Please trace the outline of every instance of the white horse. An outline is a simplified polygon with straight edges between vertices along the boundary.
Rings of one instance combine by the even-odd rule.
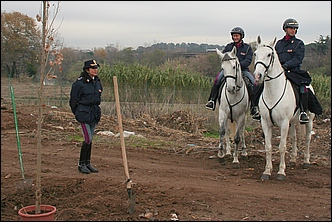
[[[265,138],[266,166],[261,178],[262,181],[269,180],[272,172],[272,146],[271,142],[272,136],[272,130],[274,126],[278,126],[280,131],[280,142],[279,146],[280,158],[279,170],[277,174],[277,180],[285,180],[286,176],[285,170],[286,168],[285,159],[286,145],[286,141],[289,131],[292,144],[292,150],[290,162],[294,166],[296,163],[297,154],[296,127],[299,123],[299,115],[300,111],[296,103],[296,98],[291,83],[286,77],[285,73],[280,63],[274,47],[276,43],[276,38],[268,44],[263,44],[259,35],[257,41],[258,45],[257,49],[254,53],[254,63],[255,67],[254,74],[256,82],[261,84],[264,83],[264,88],[259,100],[259,108],[261,116],[261,123]],[[311,139],[311,133],[315,114],[309,112],[309,123],[305,124],[305,126],[301,125],[301,127],[305,127],[305,141],[304,160],[303,167],[308,168],[310,164],[309,160],[310,158],[309,147]],[[308,87],[314,92],[311,85]]]
[[[222,53],[217,48],[216,51],[221,59],[221,67],[224,72],[225,84],[221,91],[219,103],[219,114],[220,136],[218,156],[221,160],[227,155],[231,155],[231,148],[229,135],[229,131],[235,128],[234,132],[232,133],[234,137],[235,149],[233,156],[233,163],[239,164],[239,160],[238,156],[240,143],[242,146],[242,150],[241,154],[245,159],[247,155],[244,132],[246,117],[246,113],[249,108],[249,98],[247,88],[242,76],[241,67],[238,59],[236,55],[236,48],[235,46],[231,52]],[[226,142],[226,154],[225,151],[223,142],[225,136]],[[235,123],[236,127],[233,127]]]

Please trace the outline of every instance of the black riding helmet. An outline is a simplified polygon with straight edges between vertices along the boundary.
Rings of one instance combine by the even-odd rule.
[[[289,28],[294,28],[298,29],[299,28],[299,24],[296,20],[292,18],[289,18],[285,20],[283,24],[283,30],[286,30],[284,29],[291,27]]]
[[[244,38],[245,34],[244,30],[240,27],[235,27],[231,30],[230,34],[231,32],[231,35],[236,34],[240,34],[242,39]]]

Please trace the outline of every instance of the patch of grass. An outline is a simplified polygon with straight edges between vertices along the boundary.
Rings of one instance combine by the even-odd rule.
[[[167,141],[159,140],[157,141],[140,137],[134,136],[130,136],[132,137],[126,138],[126,139],[130,145],[131,146],[143,148],[154,148],[158,149],[159,148],[172,147],[176,147],[178,146],[176,142],[171,141]]]
[[[129,137],[125,137],[125,147],[130,147],[137,148],[137,147],[145,149],[159,149],[167,147],[178,147],[179,145],[177,142],[173,141],[157,140],[153,140],[142,137],[135,136],[131,136]],[[108,145],[115,146],[121,146],[120,137],[116,138],[106,139],[106,137],[101,139],[100,139],[99,143],[107,143]]]
[[[205,133],[204,132],[204,137],[213,138],[219,138],[219,132],[215,131],[209,131]]]
[[[256,127],[257,126],[246,125],[245,128],[246,131],[248,132],[252,132]]]
[[[211,138],[219,138],[219,133],[218,131],[210,130],[212,131],[208,131],[204,133],[204,137]],[[245,128],[246,131],[248,132],[252,132],[256,127],[257,126],[246,125]]]
[[[74,134],[76,135],[70,135],[67,137],[69,141],[79,141],[80,142],[84,141],[84,138],[80,135]]]

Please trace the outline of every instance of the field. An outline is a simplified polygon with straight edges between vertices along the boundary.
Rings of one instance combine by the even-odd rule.
[[[306,170],[302,169],[303,145],[300,144],[297,164],[294,168],[287,165],[286,172],[287,176],[285,181],[275,180],[279,162],[278,145],[278,130],[274,129],[273,148],[273,174],[271,180],[262,182],[260,177],[265,165],[264,142],[261,128],[258,123],[251,132],[245,132],[249,155],[248,160],[240,160],[240,168],[233,167],[230,158],[222,162],[216,158],[218,142],[218,138],[203,137],[204,126],[199,124],[199,117],[194,117],[186,111],[178,111],[171,114],[155,117],[144,115],[135,119],[123,118],[123,129],[136,134],[125,138],[125,144],[130,176],[133,182],[132,190],[136,196],[135,211],[128,215],[127,195],[124,168],[119,137],[106,134],[110,132],[118,133],[117,117],[104,115],[97,127],[92,150],[92,163],[100,173],[84,175],[78,172],[77,165],[82,137],[81,129],[69,109],[45,106],[42,133],[42,204],[52,205],[57,207],[56,221],[100,221],[104,220],[123,221],[169,221],[173,220],[186,221],[241,221],[331,221],[331,136],[330,113],[325,113],[322,118],[314,120],[314,125],[311,146],[311,167]],[[37,128],[37,105],[16,105],[20,143],[26,179],[34,179],[33,184],[25,189],[21,188],[22,181],[12,105],[10,100],[1,98],[1,221],[16,221],[21,219],[17,212],[21,207],[35,204],[35,186],[37,154],[35,133]],[[286,155],[287,164],[289,160],[289,151]],[[194,127],[199,131],[191,132]],[[16,92],[21,89],[15,87]]]

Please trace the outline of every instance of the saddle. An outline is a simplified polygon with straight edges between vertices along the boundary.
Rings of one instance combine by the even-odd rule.
[[[223,76],[221,80],[220,81],[220,85],[218,95],[217,99],[218,97],[218,102],[220,105],[221,93],[226,81],[225,77]]]
[[[245,75],[242,75],[244,81],[246,85],[247,90],[249,97],[253,96],[251,95],[253,92],[253,84],[249,78]]]
[[[304,105],[306,108],[307,106],[309,111],[316,114],[317,115],[321,115],[322,113],[322,107],[314,93],[312,92],[310,88],[307,88],[308,92],[306,94],[307,98],[306,102],[309,103]],[[300,92],[298,82],[296,83],[286,75],[289,80],[290,80],[294,93],[296,100],[296,111],[300,106]]]
[[[290,79],[289,79],[293,89],[296,101],[296,109],[294,110],[297,110],[300,106],[300,93],[299,86],[294,82]]]
[[[311,83],[312,79],[308,71],[304,70],[287,70],[285,73],[286,77],[298,86],[303,85],[309,86]]]

